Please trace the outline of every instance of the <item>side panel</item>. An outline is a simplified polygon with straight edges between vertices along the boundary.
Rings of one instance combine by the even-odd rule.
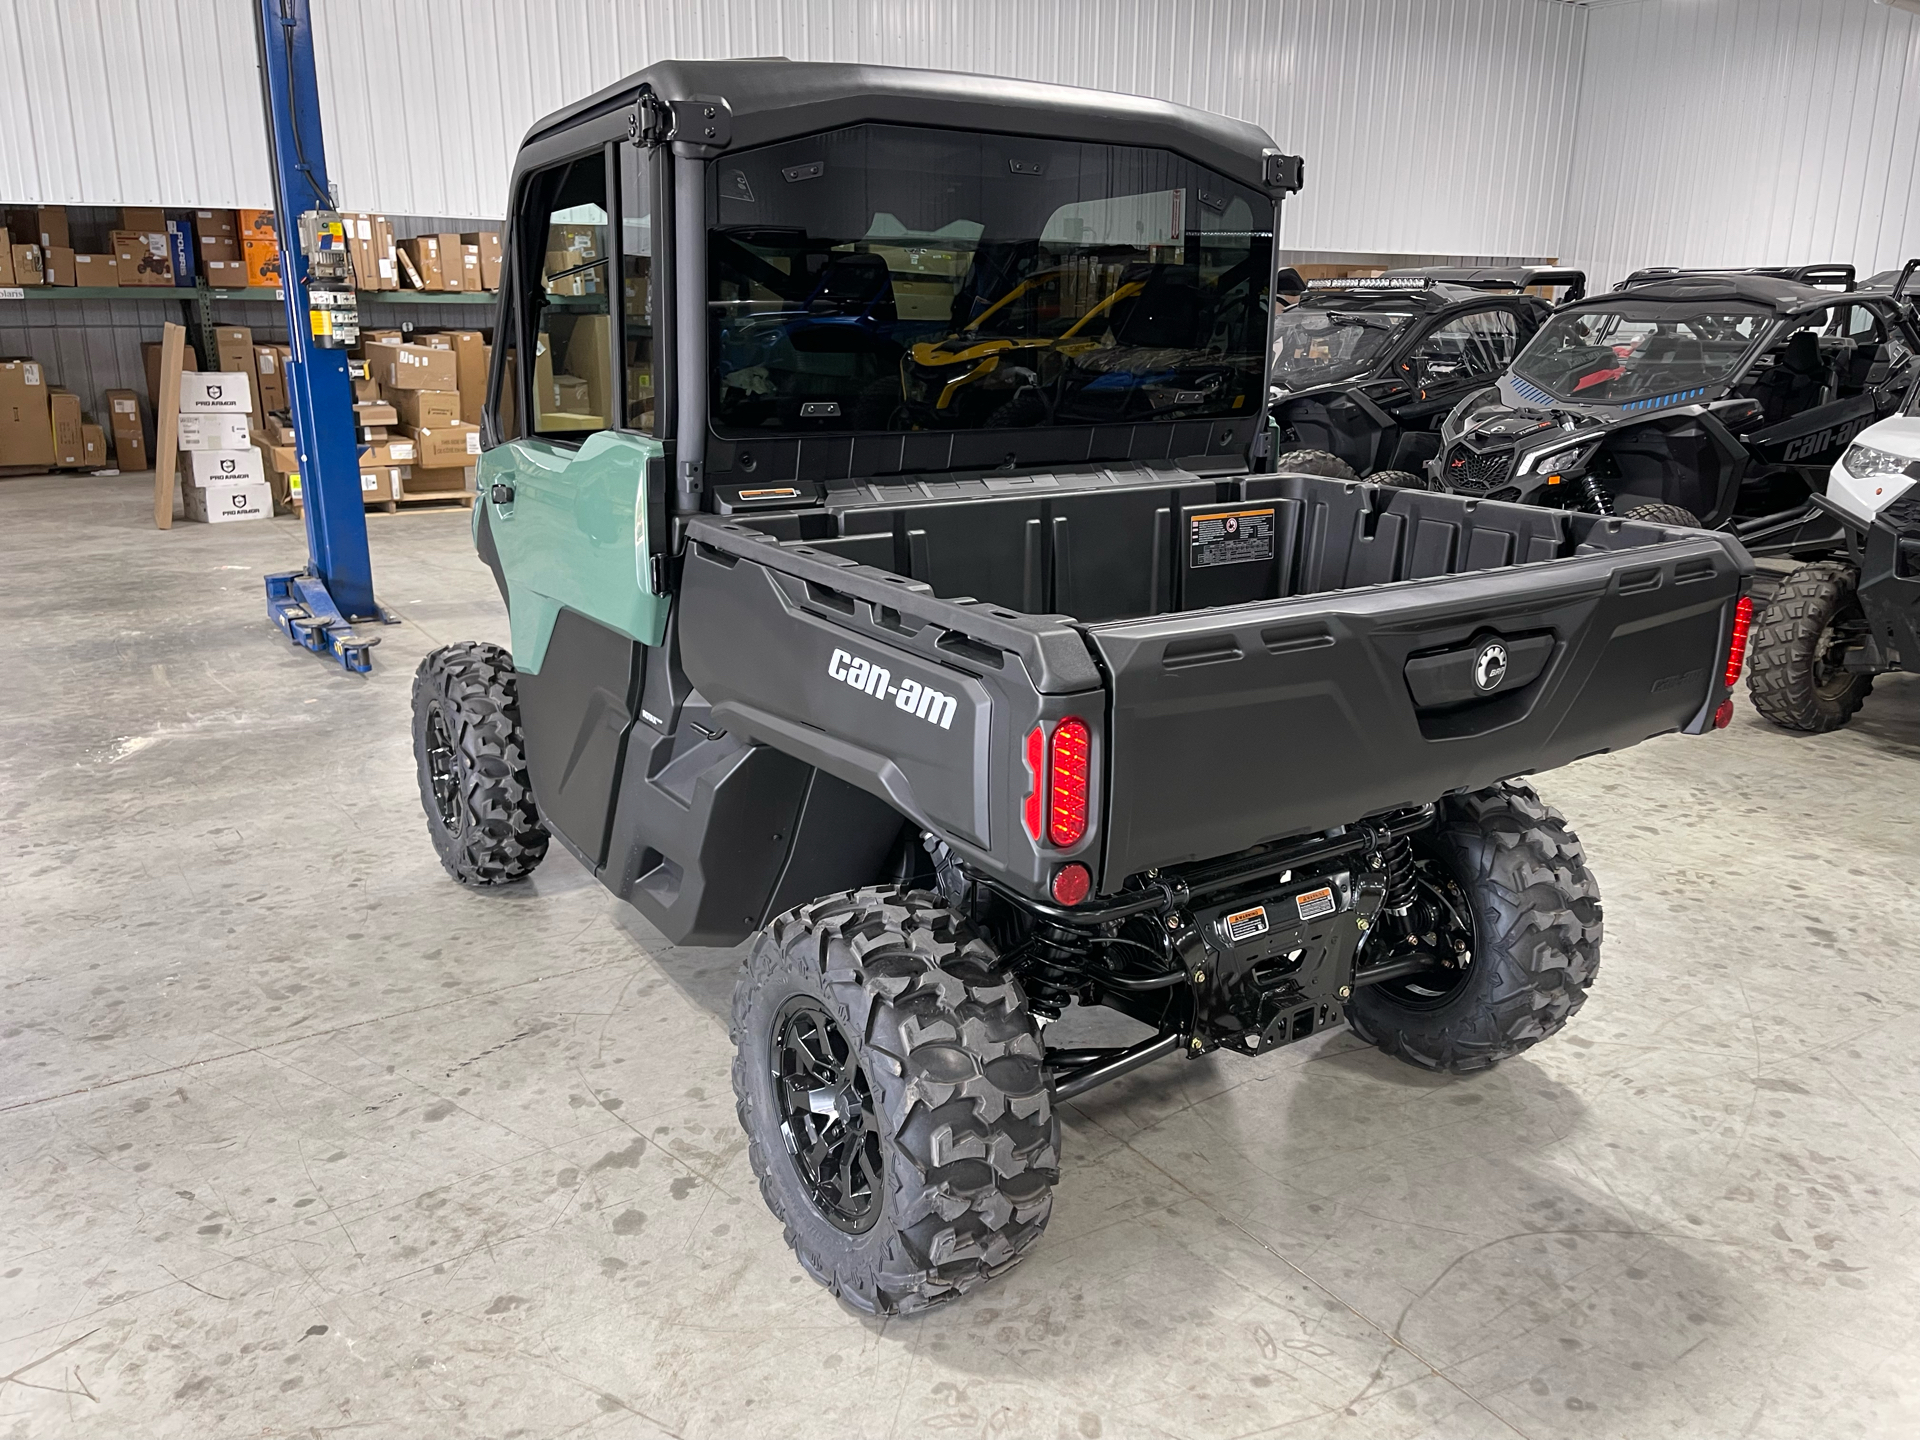
[[[507,586],[515,669],[532,674],[541,670],[556,618],[564,607],[642,644],[657,645],[664,634],[668,601],[647,589],[647,519],[643,493],[648,460],[662,452],[659,441],[623,431],[602,431],[575,448],[536,439],[518,439],[488,450],[481,463],[481,501]],[[490,492],[497,483],[512,487],[512,501],[496,504]]]
[[[566,608],[558,614],[540,671],[517,676],[529,772],[541,814],[589,864],[599,866],[605,854],[608,824],[625,735],[632,722],[631,700],[640,647],[633,640]]]

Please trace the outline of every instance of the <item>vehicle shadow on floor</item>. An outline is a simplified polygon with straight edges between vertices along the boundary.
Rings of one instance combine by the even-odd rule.
[[[1864,704],[1846,729],[1869,739],[1877,752],[1906,759],[1920,758],[1920,675],[1890,674],[1878,677]]]

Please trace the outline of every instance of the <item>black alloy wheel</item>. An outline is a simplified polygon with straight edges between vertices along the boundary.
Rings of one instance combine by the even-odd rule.
[[[442,707],[435,702],[429,707],[426,719],[426,756],[430,790],[441,821],[450,830],[458,830],[460,823],[461,798],[452,742]]]
[[[779,1108],[779,1127],[802,1184],[820,1213],[838,1229],[851,1235],[871,1230],[880,1213],[883,1193],[880,1127],[876,1123],[871,1086],[844,1031],[822,1005],[810,996],[793,996],[775,1016],[770,1066]]]

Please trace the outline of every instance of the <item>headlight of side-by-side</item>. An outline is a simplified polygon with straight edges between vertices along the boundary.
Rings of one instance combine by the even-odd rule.
[[[1499,398],[1498,386],[1484,388],[1465,397],[1456,405],[1443,422],[1441,431],[1443,446],[1449,445],[1469,428],[1476,412],[1491,405],[1497,406]]]
[[[1859,479],[1905,473],[1917,462],[1910,458],[1877,449],[1863,444],[1855,443],[1844,454],[1841,461],[1843,468],[1852,476]]]
[[[1556,471],[1562,472],[1576,469],[1588,459],[1597,445],[1592,442],[1582,442],[1571,446],[1565,446],[1544,454],[1529,456],[1522,463],[1517,473],[1544,473]]]

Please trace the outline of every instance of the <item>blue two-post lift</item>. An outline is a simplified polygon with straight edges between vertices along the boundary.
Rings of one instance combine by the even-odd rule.
[[[314,317],[326,286],[313,284],[298,221],[303,212],[336,212],[327,178],[308,0],[255,0],[258,49],[273,176],[274,209],[291,356],[285,379],[297,444],[309,564],[301,571],[265,577],[269,616],[294,642],[362,673],[370,669],[370,650],[378,638],[356,634],[355,624],[393,623],[374,597],[346,351],[317,342],[324,323]]]

